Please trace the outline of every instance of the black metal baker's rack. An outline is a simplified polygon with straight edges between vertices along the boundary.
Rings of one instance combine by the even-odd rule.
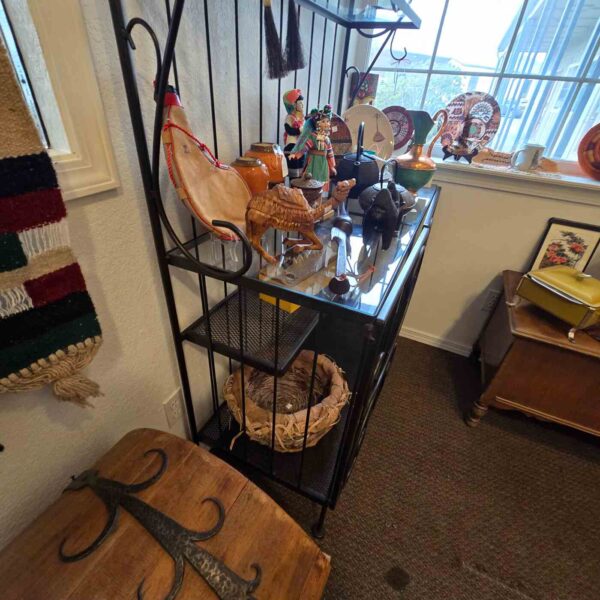
[[[321,537],[327,508],[334,508],[361,445],[367,423],[383,385],[396,345],[395,341],[416,281],[438,196],[437,188],[425,193],[425,202],[412,223],[400,232],[394,251],[384,260],[376,247],[370,259],[374,269],[383,263],[384,275],[372,283],[369,294],[347,301],[318,294],[303,293],[256,276],[261,264],[241,230],[224,220],[214,224],[232,230],[239,239],[228,259],[226,249],[191,219],[191,238],[182,241],[169,217],[161,191],[161,136],[164,100],[171,72],[179,88],[175,50],[186,0],[165,0],[165,15],[168,27],[163,50],[153,27],[139,16],[125,20],[122,0],[109,0],[135,143],[178,364],[191,439],[208,444],[214,453],[238,466],[257,471],[322,505],[313,533]],[[240,428],[220,399],[215,354],[227,356],[230,374],[235,367],[253,366],[277,377],[285,373],[303,347],[314,351],[309,398],[312,394],[318,353],[331,355],[345,371],[353,397],[337,425],[315,447],[306,448],[307,430],[301,452],[281,454],[274,450],[274,436],[270,448],[251,441],[245,433],[245,417]],[[324,66],[326,24],[334,24],[329,91],[331,97],[338,27],[345,29],[338,89],[338,114],[342,111],[351,31],[365,37],[388,36],[363,77],[363,81],[380,53],[397,29],[419,27],[420,21],[405,0],[381,0],[404,11],[392,19],[380,17],[378,11],[355,13],[355,0],[296,0],[299,16],[301,7],[312,12],[308,70]],[[149,149],[132,55],[135,45],[132,33],[136,27],[144,29],[151,38],[156,53],[155,109]],[[207,349],[213,415],[201,427],[197,422],[183,343],[192,343]],[[170,268],[174,267],[197,273],[202,314],[185,328],[180,327]],[[217,146],[208,0],[204,0],[205,44],[214,142]],[[235,37],[239,147],[242,153],[242,106],[240,86],[238,0],[233,0],[236,21],[233,25]],[[260,100],[260,136],[263,128],[262,23],[261,17],[259,66],[257,70]],[[223,298],[211,307],[208,290],[208,280],[222,281]],[[320,57],[314,55],[319,44],[314,40],[315,18],[325,20]],[[302,308],[291,314],[280,308],[285,299]],[[267,235],[275,251],[280,243],[277,231]],[[258,297],[261,292],[276,298],[272,305]],[[284,1],[280,0],[280,31],[283,24]],[[245,415],[245,389],[242,383],[242,411]],[[275,383],[273,410],[274,424],[277,388]],[[319,77],[319,100],[323,80]],[[279,81],[278,98],[282,95]]]

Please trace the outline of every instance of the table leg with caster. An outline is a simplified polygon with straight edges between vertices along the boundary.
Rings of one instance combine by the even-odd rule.
[[[466,425],[473,427],[479,424],[482,417],[487,413],[489,406],[483,402],[482,398],[478,398],[480,399],[475,400],[468,414],[465,419]]]

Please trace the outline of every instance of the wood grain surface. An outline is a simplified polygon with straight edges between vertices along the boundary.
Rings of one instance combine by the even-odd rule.
[[[159,481],[136,496],[190,529],[203,530],[214,526],[218,511],[211,502],[203,503],[204,498],[212,496],[221,499],[226,511],[224,527],[216,536],[199,544],[244,578],[251,579],[254,574],[251,564],[258,563],[262,568],[262,580],[254,595],[257,599],[321,599],[330,569],[329,559],[306,533],[269,497],[237,471],[205,450],[170,434],[147,429],[131,431],[95,465],[101,476],[127,483],[141,482],[156,471],[160,459],[153,455],[144,458],[144,452],[153,448],[163,448],[168,456],[168,468]],[[77,562],[65,563],[59,560],[58,549],[62,540],[68,538],[65,553],[75,553],[90,544],[102,530],[108,516],[103,502],[88,488],[83,490],[65,492],[41,515],[0,553],[0,578],[3,600],[53,600],[64,599],[106,600],[133,599],[142,579],[145,600],[163,599],[169,591],[174,573],[173,561],[153,537],[125,510],[121,508],[116,528],[93,554]],[[177,599],[217,598],[214,593],[190,565],[186,565],[184,583]]]

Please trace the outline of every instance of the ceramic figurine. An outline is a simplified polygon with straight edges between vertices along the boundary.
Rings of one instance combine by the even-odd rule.
[[[330,140],[332,109],[331,105],[327,104],[321,110],[313,109],[305,122],[301,135],[290,154],[290,158],[297,159],[307,154],[304,170],[311,173],[314,178],[324,182],[323,192],[329,191],[329,179],[336,176],[335,159],[332,145]]]
[[[270,190],[253,196],[248,205],[246,213],[246,220],[247,234],[250,242],[263,258],[274,265],[278,260],[266,252],[262,246],[261,239],[264,234],[270,227],[285,231],[298,231],[302,237],[301,241],[293,240],[298,246],[298,251],[309,250],[319,250],[323,249],[323,244],[314,231],[315,223],[334,208],[347,199],[350,189],[355,185],[356,181],[352,179],[339,182],[333,192],[332,198],[316,208],[311,208],[301,190],[297,188],[289,188],[283,185],[278,185]]]
[[[297,178],[301,175],[304,164],[304,156],[294,159],[289,156],[297,142],[303,128],[305,120],[304,113],[304,99],[300,89],[293,89],[286,92],[283,96],[283,101],[287,114],[284,123],[284,153],[286,157],[288,166],[290,179]]]

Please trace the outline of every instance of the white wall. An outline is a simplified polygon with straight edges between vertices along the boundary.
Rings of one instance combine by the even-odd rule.
[[[162,404],[180,387],[171,336],[146,210],[108,4],[91,0],[81,0],[121,181],[119,190],[68,203],[72,245],[78,257],[103,328],[104,344],[87,373],[102,386],[104,397],[94,400],[94,408],[84,408],[56,401],[49,390],[0,397],[0,442],[6,446],[0,457],[0,548],[60,494],[70,476],[86,468],[128,431],[140,427],[168,428]],[[235,61],[233,37],[233,2],[211,0],[210,11],[220,158],[229,162],[238,155],[235,84]],[[203,2],[188,1],[181,29],[178,57],[182,97],[195,132],[210,145],[212,140],[205,54]],[[258,50],[259,2],[240,2],[241,77],[244,121],[244,147],[258,140]],[[136,65],[146,124],[152,123],[153,109],[151,94],[154,71],[153,49],[141,31],[136,31]],[[204,420],[210,409],[205,352],[189,347],[187,353],[199,421]],[[196,279],[188,273],[174,272],[182,325],[201,315]],[[132,0],[125,2],[127,16],[141,15],[154,25],[161,40],[165,38],[164,0]],[[265,139],[276,139],[277,83],[265,81],[264,100]],[[333,26],[328,25],[327,41],[321,103],[325,103],[331,65]],[[187,213],[179,208],[164,174],[167,202],[184,229],[190,229]],[[317,101],[320,60],[312,70],[310,105]],[[316,18],[313,56],[320,57],[323,20]],[[310,17],[304,10],[301,23],[308,52]],[[298,85],[306,90],[307,69],[298,74]],[[281,93],[293,86],[293,75],[282,81]],[[183,422],[172,431],[184,435]],[[221,381],[225,373],[221,363],[219,373]],[[213,298],[222,290],[212,289]],[[339,78],[334,75],[334,90]]]
[[[440,168],[433,182],[443,187],[420,276],[403,326],[402,335],[462,354],[469,354],[487,316],[482,307],[489,290],[502,290],[501,273],[506,269],[525,271],[550,217],[557,217],[585,223],[600,225],[600,195],[598,191],[565,188],[550,184],[509,181],[499,177],[451,172]],[[587,271],[600,278],[600,248]],[[550,196],[578,198],[579,202],[554,199]]]

